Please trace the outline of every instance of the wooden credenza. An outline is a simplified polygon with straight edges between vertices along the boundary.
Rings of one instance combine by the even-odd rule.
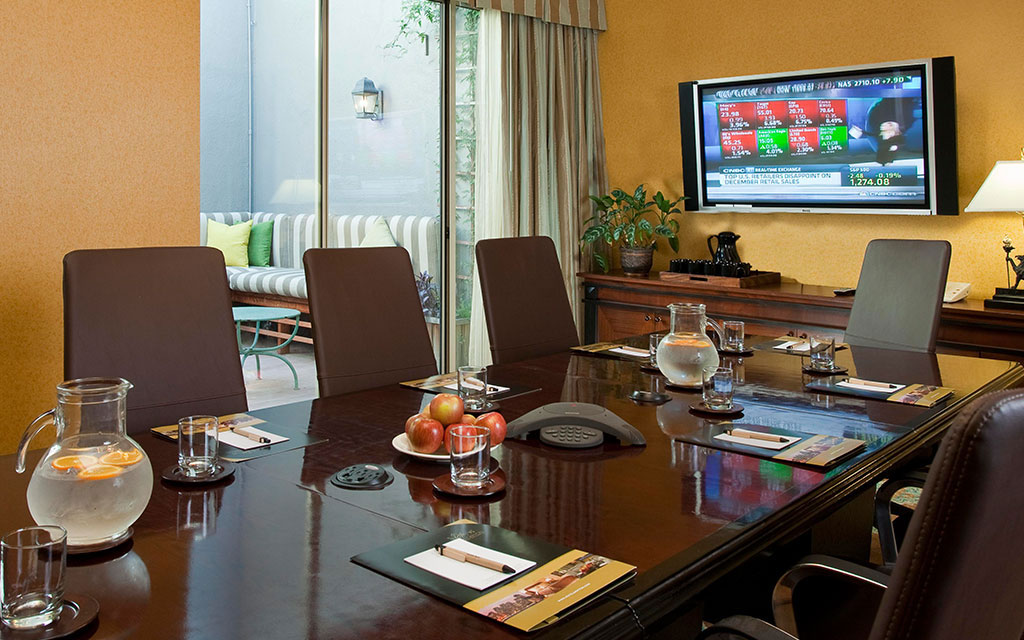
[[[747,334],[774,337],[785,335],[803,336],[810,332],[833,333],[839,337],[845,331],[854,297],[836,297],[830,287],[792,283],[784,283],[746,289],[663,281],[655,274],[642,278],[625,277],[620,271],[607,274],[581,273],[584,291],[586,342],[614,340],[631,335],[670,330],[670,319],[667,305],[676,302],[704,303],[709,316],[719,319],[744,320]],[[1024,361],[1024,312],[984,308],[981,300],[965,300],[943,306],[938,336],[938,351],[945,352]]]

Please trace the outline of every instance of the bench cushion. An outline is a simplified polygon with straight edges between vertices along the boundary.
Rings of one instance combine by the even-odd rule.
[[[267,294],[288,297],[306,299],[307,295],[306,281],[303,269],[272,267],[227,267],[227,273],[230,290],[260,294]]]

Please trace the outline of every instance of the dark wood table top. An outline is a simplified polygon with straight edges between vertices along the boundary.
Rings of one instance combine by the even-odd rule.
[[[90,593],[102,603],[95,637],[443,638],[455,631],[467,637],[524,637],[517,632],[402,585],[348,561],[355,554],[466,518],[612,557],[639,567],[633,583],[534,637],[640,637],[634,612],[645,626],[676,605],[696,597],[726,571],[780,539],[800,531],[837,508],[923,444],[935,440],[961,406],[980,393],[1017,384],[1024,375],[1021,365],[1002,361],[864,350],[837,353],[837,361],[866,378],[951,385],[958,394],[936,410],[804,391],[800,357],[761,351],[733,363],[743,377],[736,399],[747,408],[743,422],[843,434],[885,442],[823,472],[683,443],[672,438],[704,423],[686,409],[695,394],[671,391],[672,402],[658,407],[633,404],[626,394],[651,382],[635,363],[597,356],[558,354],[517,364],[491,367],[492,382],[540,387],[538,391],[502,402],[501,411],[509,420],[548,402],[571,400],[603,404],[639,429],[647,438],[647,447],[624,447],[610,442],[594,450],[572,451],[543,446],[535,439],[508,441],[495,451],[508,480],[508,491],[493,502],[452,501],[433,493],[430,482],[448,467],[420,462],[394,451],[390,440],[432,395],[395,386],[253,412],[271,423],[306,429],[329,442],[240,463],[231,481],[208,488],[178,488],[158,481],[127,552],[71,563],[67,590]],[[28,475],[15,475],[13,456],[0,458],[0,532],[32,524],[25,502]],[[356,462],[381,464],[395,473],[395,482],[380,491],[348,491],[329,484],[330,475]],[[145,434],[137,438],[150,456],[156,475],[176,458],[176,445]]]

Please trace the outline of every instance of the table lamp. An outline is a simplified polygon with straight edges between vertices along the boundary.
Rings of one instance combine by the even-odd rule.
[[[1024,225],[1024,149],[1022,149],[1020,161],[998,161],[970,203],[965,209],[966,212],[1015,211],[1020,215]],[[1014,250],[1010,236],[1005,236],[1002,241],[1007,267],[1007,288],[997,288],[992,298],[984,301],[985,308],[1007,308],[1024,310],[1024,290],[1018,289],[1024,280],[1024,255],[1011,255]],[[1011,286],[1011,271],[1015,278]]]

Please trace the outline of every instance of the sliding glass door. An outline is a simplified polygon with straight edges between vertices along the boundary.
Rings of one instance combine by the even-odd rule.
[[[402,246],[409,252],[426,324],[442,371],[466,363],[472,293],[476,166],[477,11],[434,0],[320,0],[202,0],[201,8],[201,225],[210,219],[226,222],[275,220],[275,252],[270,267],[301,269],[301,253],[309,247]]]

